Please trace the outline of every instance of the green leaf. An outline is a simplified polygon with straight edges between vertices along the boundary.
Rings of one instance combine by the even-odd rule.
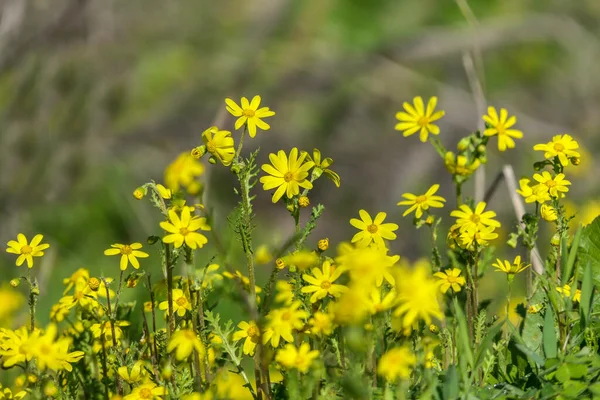
[[[555,329],[554,318],[552,309],[548,307],[545,314],[543,332],[543,345],[544,351],[546,358],[556,358],[558,354],[557,342],[557,338]]]
[[[569,252],[567,261],[563,269],[562,282],[563,284],[568,282],[571,276],[571,275],[579,247],[580,240],[582,231],[581,226],[576,232],[574,239],[572,243],[570,252]]]
[[[545,365],[544,364],[544,359],[539,355],[534,352],[526,346],[521,344],[515,344],[516,347],[527,357],[532,361],[539,366]]]
[[[478,368],[479,366],[484,360],[487,350],[492,344],[493,340],[500,331],[504,325],[504,321],[501,321],[491,328],[480,344],[476,354],[475,361],[475,368]]]
[[[568,368],[567,364],[562,364],[557,370],[555,374],[555,378],[560,382],[563,383],[569,380],[570,378],[569,368]]]
[[[458,324],[458,336],[457,341],[459,349],[459,354],[465,357],[469,366],[473,367],[474,363],[472,350],[470,344],[470,340],[468,332],[467,323],[465,315],[456,298],[454,298],[454,303],[455,313]]]
[[[447,371],[444,379],[443,394],[443,399],[446,400],[457,399],[459,392],[459,377],[455,365],[450,365]]]
[[[580,250],[579,254],[581,262],[580,265],[590,264],[591,271],[593,280],[595,285],[600,285],[600,217],[597,217],[593,222],[582,229],[580,244]]]
[[[592,271],[590,262],[588,261],[585,266],[583,274],[582,286],[581,290],[580,309],[580,313],[582,329],[583,331],[589,321],[591,304],[592,298],[592,293],[594,288],[593,284]]]

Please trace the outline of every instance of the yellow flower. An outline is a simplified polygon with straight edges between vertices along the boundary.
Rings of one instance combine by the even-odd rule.
[[[557,292],[561,293],[563,296],[567,297],[571,297],[571,286],[568,284],[563,285],[565,286],[560,287],[556,287]],[[580,289],[576,289],[574,294],[572,300],[579,303],[581,299],[581,293]]]
[[[382,297],[381,289],[377,288],[371,289],[368,297],[367,298],[367,303],[371,313],[373,315],[386,310],[390,309],[394,304],[396,300],[397,294],[393,289],[386,293],[386,295]]]
[[[123,335],[122,327],[131,326],[131,323],[127,321],[115,321],[113,325],[109,320],[101,324],[99,323],[93,324],[90,328],[90,330],[93,335],[93,337],[97,339],[103,336],[106,342],[113,342],[113,328],[114,330],[115,339],[118,343]]]
[[[161,184],[155,184],[156,188],[160,196],[164,199],[171,199],[172,197],[172,190],[167,188]]]
[[[153,382],[147,382],[133,389],[131,393],[123,398],[123,400],[151,400],[160,399],[168,393],[165,388],[158,386]]]
[[[471,175],[481,164],[480,159],[475,159],[469,164],[468,159],[465,155],[458,155],[458,157],[452,152],[447,152],[444,159],[445,165],[448,171],[453,175],[457,175],[466,177]]]
[[[452,211],[450,215],[457,218],[456,224],[459,225],[461,232],[470,227],[479,228],[488,226],[497,227],[502,226],[499,222],[493,219],[496,215],[496,213],[492,211],[484,211],[486,204],[485,202],[479,202],[475,208],[475,210],[473,210],[468,206],[464,204],[459,207],[459,210]]]
[[[336,187],[340,187],[341,180],[339,175],[335,172],[328,168],[334,163],[332,159],[328,157],[322,159],[321,152],[316,147],[313,151],[313,157],[309,153],[306,160],[314,162],[314,167],[313,174],[318,178],[321,174],[325,174],[329,179],[333,181]]]
[[[135,362],[130,371],[128,370],[127,366],[123,366],[119,367],[117,371],[119,375],[126,382],[131,385],[140,382],[145,375],[145,371],[143,367],[143,363],[140,361]]]
[[[554,157],[558,157],[560,163],[564,166],[569,166],[569,159],[574,157],[579,158],[581,154],[577,150],[579,146],[578,142],[574,140],[569,134],[565,134],[563,135],[555,135],[552,140],[552,141],[545,144],[536,144],[533,149],[537,151],[543,151],[545,159],[553,159]]]
[[[0,308],[0,327],[7,325],[9,321],[15,312],[18,311],[23,303],[23,297],[19,291],[14,290],[11,286],[3,284],[0,288],[0,305],[2,305]]]
[[[462,286],[466,285],[466,279],[459,274],[461,274],[461,270],[457,268],[454,268],[443,271],[434,273],[434,276],[440,278],[440,290],[444,293],[446,293],[450,287],[455,292],[460,292]]]
[[[202,248],[208,241],[206,237],[195,231],[200,230],[210,231],[211,229],[206,222],[206,218],[200,217],[192,217],[189,208],[184,208],[181,213],[181,219],[173,209],[168,211],[169,220],[160,223],[161,228],[170,233],[163,238],[163,243],[174,243],[175,248],[181,248],[184,242],[190,249]]]
[[[173,305],[173,312],[178,314],[181,318],[185,315],[187,311],[191,311],[192,307],[190,302],[184,293],[182,289],[173,289],[172,293]],[[159,309],[164,311],[169,312],[168,301],[164,301],[159,304]]]
[[[395,127],[396,130],[403,131],[403,136],[407,137],[419,131],[420,139],[422,142],[426,142],[429,134],[438,135],[440,131],[439,127],[431,122],[433,122],[443,117],[445,113],[444,111],[435,111],[438,99],[436,96],[430,98],[427,105],[427,110],[424,106],[423,100],[419,95],[413,99],[413,105],[407,102],[403,102],[403,107],[406,112],[401,111],[396,114],[396,118],[400,121]]]
[[[317,246],[320,251],[326,251],[329,247],[329,240],[328,238],[324,238],[324,239],[319,240]]]
[[[402,316],[402,326],[407,327],[412,326],[417,320],[423,320],[429,325],[434,317],[440,320],[444,318],[438,299],[439,289],[439,284],[430,275],[428,269],[424,266],[418,265],[411,270],[403,268],[396,280],[396,289],[398,293],[397,298],[399,305],[394,312],[394,316]]]
[[[316,350],[311,350],[309,343],[302,343],[299,348],[292,344],[288,344],[277,352],[275,359],[279,363],[286,369],[296,369],[302,373],[307,373],[314,360],[319,356],[319,352]]]
[[[569,190],[568,186],[571,185],[571,182],[565,179],[565,175],[563,173],[559,173],[554,177],[547,171],[543,171],[542,174],[534,174],[533,178],[538,182],[539,182],[541,187],[546,191],[553,197],[564,197],[564,193],[568,192]]]
[[[416,218],[421,218],[423,211],[428,211],[429,207],[439,208],[443,208],[445,200],[443,197],[435,195],[439,188],[440,184],[433,184],[424,195],[416,195],[409,193],[405,193],[401,196],[408,200],[397,202],[397,205],[407,205],[411,206],[402,214],[405,216],[409,214],[414,210]]]
[[[557,212],[555,208],[550,205],[546,204],[542,204],[540,210],[541,215],[543,219],[549,222],[556,221],[558,218]]]
[[[4,329],[0,329],[0,352],[2,367],[6,368],[10,368],[16,364],[23,363],[32,359],[34,355],[34,349],[32,344],[37,341],[41,332],[37,328],[30,336],[26,327],[21,327],[15,331]]]
[[[294,340],[291,332],[295,329],[300,329],[304,327],[304,320],[308,317],[308,313],[306,311],[299,309],[302,304],[300,301],[295,301],[290,306],[271,310],[267,316],[267,328],[268,330],[263,333],[264,340],[269,341],[274,348],[278,348],[281,337],[288,342],[293,342]]]
[[[379,361],[377,371],[378,375],[382,376],[389,382],[394,382],[398,380],[398,378],[403,379],[407,379],[411,376],[412,369],[415,365],[417,360],[415,356],[408,347],[404,346],[398,347],[389,350],[383,355]]]
[[[206,150],[220,161],[223,165],[228,166],[231,164],[235,155],[234,140],[231,136],[231,131],[221,131],[216,126],[212,126],[203,132],[202,139],[206,146]]]
[[[31,342],[33,356],[36,359],[38,368],[42,370],[49,369],[56,371],[65,370],[71,372],[72,368],[71,364],[79,361],[84,355],[83,351],[67,352],[71,342],[71,338],[63,337],[57,339],[57,330],[56,325],[50,324],[47,328],[44,334],[40,336],[37,340]]]
[[[524,198],[526,203],[530,203],[537,202],[541,204],[547,201],[551,200],[550,196],[548,192],[547,187],[539,184],[532,187],[529,185],[530,179],[524,178],[519,181],[520,188],[515,191]]]
[[[352,243],[356,243],[360,247],[366,247],[373,242],[378,248],[385,248],[384,239],[389,240],[393,240],[397,238],[396,234],[394,233],[398,228],[398,224],[390,223],[383,224],[387,214],[384,212],[379,212],[373,221],[370,216],[366,211],[361,209],[359,213],[361,220],[353,218],[349,221],[351,225],[360,230],[361,231],[354,235],[351,241]]]
[[[233,116],[238,117],[235,123],[235,130],[239,129],[246,123],[250,137],[254,138],[256,134],[256,129],[257,127],[265,131],[270,129],[270,126],[261,119],[276,115],[275,112],[266,107],[259,108],[261,100],[261,96],[255,95],[250,103],[246,97],[241,97],[241,107],[230,98],[225,98],[226,108]]]
[[[276,291],[277,293],[274,299],[276,303],[281,303],[285,305],[291,305],[293,301],[294,297],[293,286],[287,281],[280,280],[276,282]]]
[[[170,353],[175,350],[175,356],[176,360],[181,361],[187,359],[192,353],[195,350],[202,359],[205,352],[205,347],[193,330],[178,330],[172,335],[167,348],[167,352]]]
[[[282,258],[284,266],[293,266],[302,271],[315,265],[319,262],[319,256],[313,251],[303,250],[299,250]],[[283,267],[279,268],[282,269]]]
[[[496,269],[496,271],[506,273],[509,277],[509,279],[516,274],[521,272],[530,267],[530,264],[526,264],[521,261],[521,256],[516,256],[512,264],[507,260],[503,261],[499,259],[496,260],[496,263],[492,264]]]
[[[330,335],[333,331],[334,327],[333,322],[330,316],[320,311],[316,311],[313,315],[309,322],[310,326],[310,333],[313,335]]]
[[[119,244],[115,244],[111,245],[111,248],[104,251],[104,254],[108,256],[121,255],[120,264],[120,270],[125,271],[129,262],[136,269],[140,269],[140,265],[137,258],[146,258],[150,256],[146,253],[138,250],[142,248],[142,243],[133,243],[129,245]]]
[[[238,324],[239,331],[234,332],[233,337],[232,336],[233,341],[238,341],[245,338],[243,349],[243,353],[247,355],[254,356],[255,349],[260,340],[260,331],[258,327],[254,321],[247,322],[243,321]],[[263,344],[267,343],[268,339],[263,334]]]
[[[310,284],[301,288],[301,293],[313,293],[310,298],[310,302],[313,303],[324,298],[328,295],[335,297],[340,297],[340,295],[349,289],[345,286],[334,283],[341,275],[344,272],[342,268],[338,268],[332,267],[330,261],[325,261],[322,266],[322,270],[318,268],[312,268],[312,276],[307,274],[302,275],[303,280]]]
[[[484,131],[484,136],[498,136],[498,147],[499,151],[503,152],[508,148],[515,148],[515,143],[513,138],[521,139],[524,135],[521,131],[514,129],[509,129],[515,124],[517,120],[515,116],[508,117],[507,109],[501,108],[499,117],[495,107],[488,107],[488,115],[483,116],[483,120],[487,123],[488,127]]]
[[[1,384],[0,386],[0,400],[20,400],[24,398],[28,393],[24,391],[17,392],[13,394],[12,390],[5,387],[3,389]]]
[[[272,197],[272,202],[275,203],[286,193],[287,199],[299,194],[299,188],[311,189],[314,185],[307,179],[309,170],[314,166],[314,162],[310,161],[304,161],[308,153],[303,152],[298,157],[298,149],[293,147],[288,157],[283,150],[278,151],[277,155],[272,153],[268,155],[272,165],[266,164],[262,165],[262,170],[269,174],[260,178],[260,182],[263,183],[263,189],[267,191],[272,189],[277,188]]]
[[[255,254],[255,260],[257,264],[266,264],[272,261],[273,257],[273,256],[266,245],[261,245],[256,249]]]
[[[461,247],[467,249],[471,250],[474,246],[476,244],[480,246],[486,246],[488,242],[497,238],[499,234],[494,233],[495,227],[491,226],[485,226],[475,227],[471,225],[461,232],[459,238]]]
[[[20,255],[19,256],[16,261],[16,266],[21,266],[26,260],[29,269],[33,267],[33,257],[42,257],[44,254],[44,250],[51,246],[48,244],[41,244],[44,235],[38,234],[28,243],[25,235],[20,232],[17,236],[17,241],[12,240],[7,243],[8,247],[6,250],[9,253]]]
[[[355,248],[351,246],[342,253],[336,258],[336,263],[342,268],[348,270],[352,281],[359,282],[364,285],[373,285],[380,287],[385,279],[392,287],[395,283],[394,277],[390,274],[391,268],[398,260],[400,256],[388,256],[385,248],[370,247],[362,248]]]
[[[187,152],[182,152],[165,170],[164,180],[167,187],[176,193],[182,186],[186,188],[189,193],[193,195],[197,194],[200,190],[200,186],[197,180],[204,172],[204,165]]]
[[[217,272],[220,268],[218,264],[210,264],[203,272],[200,276],[201,276],[200,280],[201,282],[202,288],[207,289],[212,289],[217,282],[221,282],[224,276]]]

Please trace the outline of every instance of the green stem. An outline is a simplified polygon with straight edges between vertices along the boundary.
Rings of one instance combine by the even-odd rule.
[[[173,267],[170,260],[171,252],[169,244],[164,244],[165,258],[165,263],[167,278],[167,292],[169,327],[168,331],[169,333],[169,339],[175,330],[175,319],[173,307]]]
[[[37,289],[37,284],[32,278],[31,273],[31,269],[28,268],[28,274],[27,281],[29,285],[29,300],[28,305],[29,303],[30,325],[30,333],[34,332],[35,326],[35,315],[36,297],[39,293]]]
[[[237,151],[236,150],[235,160],[234,164],[237,164],[239,161],[240,154],[243,147],[244,140],[247,130],[247,124],[244,125],[244,130],[241,135]]]

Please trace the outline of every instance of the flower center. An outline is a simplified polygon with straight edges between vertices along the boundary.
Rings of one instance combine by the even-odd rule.
[[[561,143],[555,143],[553,147],[556,152],[563,152],[564,150],[564,145]]]
[[[152,397],[152,392],[151,390],[147,388],[142,388],[139,393],[139,397],[143,399],[151,399]]]
[[[378,229],[378,226],[374,224],[372,224],[367,227],[367,231],[372,234],[373,234],[377,233]]]
[[[215,143],[211,140],[206,143],[207,149],[208,152],[213,153],[216,151],[216,147]]]
[[[457,282],[457,277],[452,276],[448,276],[447,279],[448,283],[449,283],[453,284]]]
[[[545,182],[545,185],[549,188],[555,187],[556,186],[556,182],[553,180],[549,180]]]
[[[289,311],[285,311],[287,312],[282,313],[281,319],[286,321],[291,319],[291,313]]]
[[[470,218],[471,221],[476,224],[480,222],[480,217],[479,215],[474,213],[474,214],[471,215]]]
[[[243,111],[243,115],[246,117],[250,118],[255,116],[255,111],[251,109],[244,109]]]
[[[189,233],[189,231],[187,227],[184,227],[180,228],[180,234],[184,236],[188,235]]]
[[[429,119],[427,117],[423,116],[416,123],[422,127],[424,127],[429,124]]]
[[[128,245],[124,245],[121,249],[121,254],[126,255],[128,255],[132,253],[132,248]]]
[[[416,197],[415,202],[419,204],[425,203],[427,200],[427,196],[423,195],[419,195],[421,196]]]
[[[498,135],[504,135],[506,134],[506,130],[504,126],[505,125],[499,124],[496,128],[497,132],[498,130]]]
[[[296,366],[300,367],[304,365],[305,361],[305,357],[303,355],[297,354],[295,362]]]
[[[181,297],[177,299],[176,302],[179,306],[183,306],[187,303],[187,299],[185,297]]]
[[[320,285],[321,288],[327,290],[333,285],[328,281],[323,281]]]
[[[288,172],[285,173],[283,178],[285,182],[289,182],[293,180],[294,178],[294,177],[293,173],[288,171]]]
[[[27,245],[21,247],[21,253],[24,254],[31,254],[33,250],[31,246]]]
[[[250,325],[247,331],[248,336],[252,339],[255,338],[257,338],[259,335],[259,331],[257,327],[253,325]]]

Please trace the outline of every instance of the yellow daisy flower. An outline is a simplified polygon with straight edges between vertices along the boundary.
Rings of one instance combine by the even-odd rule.
[[[108,256],[121,255],[120,264],[120,268],[122,271],[126,270],[129,262],[136,269],[140,269],[140,265],[137,258],[146,258],[150,256],[146,253],[138,250],[142,248],[142,244],[137,242],[128,245],[120,244],[115,244],[111,245],[111,248],[104,251],[104,254]]]
[[[423,100],[419,95],[413,99],[413,105],[407,102],[402,103],[405,111],[401,111],[396,114],[396,118],[400,121],[395,127],[396,130],[403,131],[403,136],[407,137],[419,131],[420,140],[426,143],[429,133],[437,136],[440,132],[439,126],[431,123],[443,117],[445,113],[444,111],[435,111],[438,99],[436,96],[430,98],[427,105],[427,110],[424,106]]]
[[[421,218],[423,211],[428,211],[429,207],[439,208],[443,208],[445,200],[443,197],[435,195],[439,188],[440,184],[435,184],[424,194],[420,195],[416,195],[409,193],[405,193],[401,196],[408,200],[397,202],[397,205],[407,205],[411,206],[402,214],[405,216],[409,214],[414,210],[416,218]]]
[[[396,280],[397,300],[399,305],[394,311],[393,316],[401,316],[402,326],[406,328],[410,327],[416,322],[423,319],[427,324],[431,323],[433,318],[441,320],[444,318],[438,299],[439,291],[439,284],[431,276],[427,268],[423,266],[416,266],[411,270],[407,269],[403,269]]]
[[[202,135],[202,139],[206,147],[206,150],[221,162],[224,166],[230,166],[235,155],[234,140],[231,136],[231,131],[221,131],[216,126],[212,126],[204,131]]]
[[[296,369],[302,373],[307,373],[314,360],[319,356],[319,352],[316,350],[311,350],[309,343],[302,343],[299,348],[292,344],[288,344],[282,349],[278,351],[275,358],[277,362],[287,369]]]
[[[395,382],[399,379],[408,379],[410,376],[417,360],[415,356],[408,347],[403,346],[401,347],[397,347],[389,350],[384,354],[382,356],[378,363],[377,370],[378,375],[382,376],[389,382]]]
[[[550,201],[551,199],[549,194],[547,188],[539,184],[532,187],[530,185],[530,179],[524,178],[519,181],[520,188],[515,191],[524,198],[526,203],[530,203],[537,202],[541,204],[547,201]]]
[[[205,352],[205,348],[203,344],[196,334],[196,333],[191,330],[184,329],[177,331],[172,335],[167,348],[167,352],[170,353],[175,350],[175,358],[179,361],[187,359],[192,353],[195,350],[202,359]]]
[[[301,293],[313,293],[309,301],[313,303],[324,298],[328,295],[335,297],[340,297],[344,292],[348,290],[346,286],[332,283],[339,278],[344,271],[342,268],[334,268],[329,261],[324,261],[321,269],[317,268],[312,268],[312,276],[307,274],[302,275],[303,280],[310,284],[301,288]]]
[[[129,384],[134,384],[140,382],[144,378],[145,372],[142,361],[136,361],[130,371],[126,366],[122,366],[118,368],[117,372],[122,379]]]
[[[524,135],[521,131],[514,129],[509,129],[515,124],[517,120],[515,116],[508,117],[508,113],[506,109],[502,108],[500,110],[500,116],[498,115],[497,110],[493,107],[488,107],[488,115],[483,116],[483,119],[488,125],[484,132],[484,136],[498,136],[498,147],[499,151],[503,152],[508,148],[515,148],[515,143],[513,138],[521,139]]]
[[[230,98],[225,98],[226,108],[233,116],[238,117],[235,123],[235,130],[239,129],[246,123],[250,137],[254,138],[256,134],[256,129],[257,127],[265,131],[270,129],[270,126],[261,119],[275,115],[275,112],[266,107],[259,108],[261,100],[261,96],[255,95],[250,103],[246,97],[241,97],[241,107]]]
[[[189,300],[181,289],[173,289],[172,293],[173,305],[173,312],[178,314],[181,318],[185,315],[187,311],[191,312],[192,306]],[[168,301],[164,301],[159,304],[159,309],[164,311],[169,312]]]
[[[542,185],[538,185],[541,186],[553,197],[564,197],[564,193],[568,192],[569,190],[568,186],[571,185],[571,182],[565,179],[565,175],[563,173],[559,173],[554,177],[547,171],[543,171],[542,174],[534,174],[533,178]]]
[[[554,157],[558,157],[560,163],[564,166],[568,166],[570,158],[579,158],[580,154],[577,150],[579,146],[578,142],[574,140],[570,135],[566,134],[562,135],[557,135],[553,137],[552,141],[545,144],[536,144],[533,149],[537,151],[543,151],[545,159],[553,159]]]
[[[484,211],[486,204],[485,202],[479,202],[475,208],[475,210],[473,210],[468,206],[464,204],[459,207],[459,210],[452,211],[450,215],[457,218],[456,224],[459,225],[461,231],[462,231],[470,227],[476,228],[485,226],[500,227],[501,225],[499,222],[493,219],[496,215],[496,213],[492,211]]]
[[[556,287],[557,292],[561,293],[563,296],[567,297],[571,297],[571,286],[568,284],[563,285],[565,286],[560,287]],[[576,289],[574,294],[573,297],[573,301],[579,303],[581,299],[581,291],[580,289]]]
[[[307,154],[307,160],[314,162],[315,170],[319,171],[318,175],[325,174],[329,179],[333,181],[336,187],[340,187],[341,180],[339,175],[328,167],[333,164],[333,160],[330,157],[322,158],[320,150],[315,148],[313,151],[313,155]],[[313,171],[313,175],[316,173]]]
[[[17,236],[17,240],[12,240],[7,243],[8,248],[5,250],[9,253],[20,255],[19,256],[16,261],[16,266],[21,266],[26,260],[28,268],[32,268],[34,262],[33,257],[42,257],[44,254],[44,250],[51,246],[48,244],[41,244],[44,235],[39,234],[34,236],[30,243],[28,242],[26,236],[20,232]]]
[[[310,333],[313,335],[329,335],[333,332],[334,326],[332,319],[329,315],[324,313],[320,311],[316,311],[313,315],[309,322],[310,326]]]
[[[24,398],[28,393],[25,391],[21,391],[13,393],[14,392],[10,389],[6,387],[2,388],[1,384],[0,386],[0,399],[13,400],[20,400]]]
[[[434,273],[434,276],[440,278],[440,289],[442,293],[446,293],[451,287],[455,293],[461,291],[461,287],[466,284],[466,279],[459,274],[461,274],[461,270],[457,268],[447,269],[447,270]]]
[[[233,341],[238,341],[242,339],[245,339],[243,347],[243,353],[247,355],[253,356],[257,345],[260,339],[260,331],[258,327],[254,321],[247,322],[243,321],[238,324],[239,331],[234,332],[233,337],[232,336]],[[263,344],[267,343],[266,335],[263,335]]]
[[[507,260],[503,261],[499,259],[496,260],[496,263],[492,264],[496,269],[496,271],[505,273],[510,277],[515,275],[521,272],[530,267],[530,264],[526,264],[521,261],[521,256],[517,255],[511,265],[511,262]]]
[[[183,186],[190,194],[195,195],[200,191],[201,186],[197,179],[199,177],[204,174],[204,165],[187,152],[183,152],[170,164],[167,167],[164,172],[164,182],[167,187],[174,192],[177,192]]]
[[[156,188],[159,193],[160,196],[164,199],[171,199],[172,197],[172,190],[165,187],[164,185],[160,184],[156,184]]]
[[[298,330],[304,328],[304,321],[308,316],[308,312],[300,308],[302,304],[300,301],[295,301],[290,306],[271,310],[267,316],[267,331],[263,332],[263,337],[266,342],[270,341],[272,346],[276,349],[279,345],[281,337],[288,342],[293,342],[294,340],[292,333],[294,329]]]
[[[373,242],[380,248],[384,248],[385,246],[384,239],[389,240],[393,240],[397,238],[396,234],[393,232],[398,229],[398,225],[394,223],[383,223],[387,215],[385,212],[379,212],[373,221],[367,212],[361,209],[359,212],[361,219],[351,218],[350,223],[351,225],[360,230],[360,232],[356,233],[351,240],[352,243],[357,243],[357,246],[362,247],[366,247]]]
[[[302,152],[298,157],[298,149],[293,147],[288,157],[283,150],[278,151],[277,155],[272,153],[268,155],[272,165],[266,164],[262,165],[262,170],[269,174],[260,178],[264,190],[269,190],[277,188],[272,197],[272,202],[276,203],[285,193],[288,199],[299,194],[299,188],[311,189],[314,185],[307,179],[309,170],[314,166],[314,162],[310,161],[304,161],[308,153]]]
[[[493,226],[480,226],[476,227],[472,225],[469,226],[461,232],[459,238],[460,242],[460,246],[466,249],[472,249],[476,243],[479,246],[486,246],[488,242],[497,238],[499,234],[494,233],[495,227]]]
[[[163,243],[174,243],[175,248],[181,248],[184,242],[190,249],[202,248],[208,241],[206,237],[195,231],[200,230],[210,231],[211,229],[206,222],[206,218],[196,217],[192,217],[190,209],[186,207],[181,211],[181,219],[174,210],[168,210],[169,220],[160,222],[160,226],[169,233],[163,239]]]
[[[149,382],[141,385],[133,389],[131,393],[122,398],[125,400],[149,400],[162,399],[162,395],[163,396],[167,394],[166,388],[158,386],[153,382]]]

